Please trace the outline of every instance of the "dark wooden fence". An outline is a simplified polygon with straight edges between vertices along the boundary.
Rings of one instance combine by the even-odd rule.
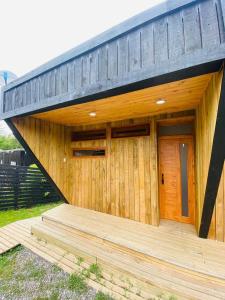
[[[46,203],[58,201],[60,200],[60,198],[55,191],[51,185],[39,169],[25,166],[18,166],[0,165],[0,210],[15,209],[25,207],[30,207],[36,204]]]
[[[0,165],[9,165],[26,166],[31,165],[33,162],[32,158],[26,153],[24,149],[17,149],[13,150],[0,150]]]

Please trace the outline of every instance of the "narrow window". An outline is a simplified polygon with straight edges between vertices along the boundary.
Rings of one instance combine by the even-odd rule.
[[[143,124],[145,125],[140,125],[118,128],[112,128],[112,138],[122,138],[129,137],[144,136],[148,136],[150,133],[150,126],[147,124]]]
[[[100,129],[102,130],[93,130],[87,131],[73,132],[72,135],[72,141],[79,141],[94,140],[105,139],[106,137],[106,130],[104,129]]]
[[[181,135],[192,135],[194,131],[194,128],[192,123],[186,123],[188,124],[184,124],[168,125],[159,125],[158,130],[158,135],[160,136],[164,136]]]
[[[104,157],[105,155],[105,149],[74,149],[73,152],[73,156],[78,158],[81,157]]]
[[[187,217],[189,216],[188,197],[188,155],[188,144],[182,143],[180,145],[180,155],[181,173],[181,188],[182,206],[182,216]]]

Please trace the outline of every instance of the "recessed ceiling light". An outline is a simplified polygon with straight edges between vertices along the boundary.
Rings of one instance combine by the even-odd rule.
[[[89,115],[91,117],[95,117],[96,116],[96,112],[90,112]]]
[[[164,99],[158,99],[156,102],[156,104],[160,105],[165,104],[166,100]]]

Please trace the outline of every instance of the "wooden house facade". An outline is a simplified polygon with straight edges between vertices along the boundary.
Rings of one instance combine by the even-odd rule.
[[[221,0],[176,0],[166,2],[142,13],[92,39],[7,85],[2,91],[0,115],[7,123],[26,150],[35,156],[36,161],[51,179],[56,189],[69,204],[88,209],[157,226],[165,219],[183,223],[193,224],[199,236],[225,241],[225,171],[224,167],[225,151],[225,83],[224,70],[225,48],[225,2]]]

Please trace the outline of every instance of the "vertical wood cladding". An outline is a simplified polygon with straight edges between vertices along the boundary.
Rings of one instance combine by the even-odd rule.
[[[67,199],[72,204],[110,214],[131,219],[145,223],[157,225],[159,221],[158,216],[157,168],[157,152],[156,127],[154,119],[146,118],[128,120],[92,126],[84,126],[72,128],[28,117],[13,120],[15,125],[38,159]],[[147,123],[151,125],[151,132],[149,136],[122,138],[111,138],[111,128],[132,125],[145,124]],[[102,140],[79,141],[71,143],[71,135],[72,131],[76,131],[93,129],[99,129],[106,128],[106,139]],[[104,147],[106,150],[106,157],[80,158],[76,158],[72,157],[72,150],[71,146],[75,148],[81,148]]]
[[[222,77],[222,70],[221,72],[213,76],[206,90],[203,98],[197,109],[196,114],[196,186],[197,208],[198,213],[197,224],[198,228],[201,220],[201,216],[208,173],[210,159],[211,155],[212,145],[214,133],[221,87]],[[214,211],[213,217],[211,223],[209,234],[209,238],[216,239],[221,241],[225,241],[225,221],[224,217],[225,201],[225,167],[221,179],[216,201],[216,205]]]
[[[119,83],[122,85],[131,81],[138,81],[143,80],[143,72],[148,71],[149,77],[155,69],[156,74],[161,67],[165,74],[168,66],[175,64],[182,57],[186,57],[185,62],[191,63],[192,57],[189,55],[197,53],[200,58],[219,48],[225,41],[225,32],[223,14],[220,0],[206,0],[202,1],[197,1],[186,7],[183,7],[169,14],[161,16],[148,22],[143,24],[137,28],[130,31],[93,49],[47,71],[5,92],[3,99],[3,113],[9,112],[21,108],[37,103],[50,103],[60,98],[65,99],[75,99],[113,88]]]

